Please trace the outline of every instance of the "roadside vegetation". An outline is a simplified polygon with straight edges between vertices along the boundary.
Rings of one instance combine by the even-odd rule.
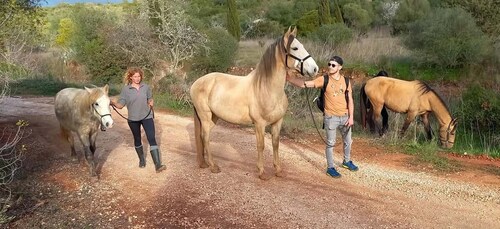
[[[374,76],[379,70],[385,70],[393,77],[408,80],[421,79],[434,87],[448,104],[450,110],[459,120],[456,143],[451,151],[462,154],[484,155],[500,159],[500,18],[500,3],[495,0],[357,0],[353,1],[315,0],[188,0],[143,0],[125,1],[119,4],[62,4],[48,8],[41,8],[38,0],[9,0],[0,7],[0,69],[2,80],[12,95],[53,95],[62,88],[111,84],[111,95],[116,95],[121,87],[122,74],[128,66],[139,66],[145,70],[147,80],[153,87],[157,106],[177,111],[185,115],[190,115],[191,107],[188,90],[192,82],[206,73],[215,71],[230,72],[232,67],[250,68],[255,66],[266,47],[282,34],[289,26],[297,26],[301,40],[322,69],[332,55],[341,55],[345,61],[344,72],[355,79]],[[315,131],[309,112],[307,98],[312,99],[318,92],[286,86],[290,104],[282,132],[295,137]],[[388,137],[381,139],[381,144],[390,144],[408,148],[410,153],[439,157],[440,152],[447,152],[435,146],[437,141],[426,142],[418,120],[411,126],[404,140],[397,139],[396,134],[405,115],[390,113],[390,124]],[[354,85],[355,107],[358,108],[360,82]],[[358,123],[353,134],[376,138],[360,128]],[[319,112],[313,107],[317,123],[321,122]]]

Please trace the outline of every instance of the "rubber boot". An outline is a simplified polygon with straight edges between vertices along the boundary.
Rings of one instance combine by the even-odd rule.
[[[160,153],[159,149],[154,149],[150,151],[153,161],[155,165],[155,168],[157,173],[162,171],[166,169],[166,166],[161,164],[161,160]]]
[[[142,146],[138,147],[135,147],[135,149],[139,158],[139,166],[140,168],[144,168],[146,164],[145,157],[144,153],[143,148]]]

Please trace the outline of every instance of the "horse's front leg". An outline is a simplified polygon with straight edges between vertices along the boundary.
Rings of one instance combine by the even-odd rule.
[[[383,108],[383,104],[373,104],[372,102],[372,115],[375,128],[379,133],[380,136],[382,136],[385,134],[383,128],[382,121],[382,117],[381,113]]]
[[[96,176],[96,170],[93,153],[91,149],[90,138],[88,133],[78,133],[78,136],[80,140],[82,143],[85,154],[86,160],[89,166],[91,176]]]
[[[258,158],[257,165],[258,170],[260,179],[264,180],[268,179],[264,174],[264,158],[263,160],[264,143],[265,125],[261,123],[256,123],[255,126],[256,137],[257,147]]]
[[[416,117],[416,114],[414,113],[410,113],[410,112],[408,113],[402,128],[400,131],[399,136],[401,138],[403,137],[405,132],[411,123],[412,122],[413,122]]]
[[[425,129],[426,133],[427,140],[432,140],[432,129],[430,125],[429,119],[428,118],[429,112],[428,112],[421,115],[423,124]]]
[[[272,135],[273,155],[273,161],[275,169],[275,175],[279,177],[283,176],[282,172],[281,163],[279,156],[279,140],[281,127],[283,119],[283,118],[276,122],[277,123],[272,124]]]
[[[89,135],[90,141],[90,149],[93,155],[95,155],[96,147],[96,141],[98,132],[96,131],[94,132]]]

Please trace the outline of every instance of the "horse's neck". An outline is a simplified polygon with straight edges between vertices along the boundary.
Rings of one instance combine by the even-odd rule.
[[[441,127],[446,127],[451,122],[452,118],[446,106],[437,95],[433,92],[432,91],[430,97],[431,99],[430,104],[435,116],[440,124]]]

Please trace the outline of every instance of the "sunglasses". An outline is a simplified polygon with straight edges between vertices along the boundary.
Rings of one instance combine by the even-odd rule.
[[[328,63],[329,68],[331,66],[333,69],[336,65],[332,63]]]

